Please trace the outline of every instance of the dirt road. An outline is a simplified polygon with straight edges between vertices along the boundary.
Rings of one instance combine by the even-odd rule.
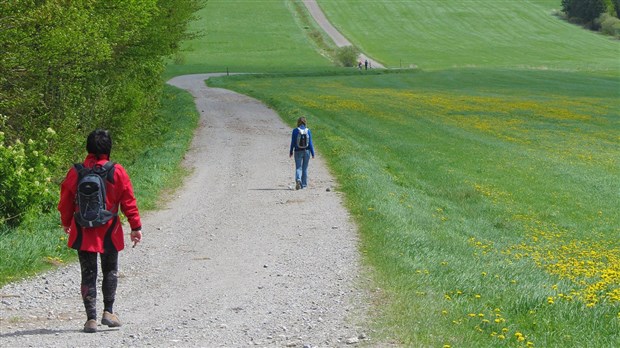
[[[294,166],[288,155],[291,128],[282,123],[274,112],[255,100],[227,90],[207,88],[203,81],[209,75],[191,75],[173,78],[169,83],[188,90],[195,96],[202,120],[185,163],[194,171],[166,207],[143,217],[144,241],[137,247],[120,253],[121,274],[115,309],[124,323],[123,327],[114,330],[100,325],[97,334],[81,333],[85,318],[79,292],[79,267],[75,264],[0,289],[0,347],[105,347],[109,346],[204,347],[331,347],[352,344],[360,337],[366,337],[364,325],[367,300],[362,290],[355,229],[321,157],[319,143],[317,158],[310,163],[309,189],[291,190]],[[98,308],[102,308],[100,292]]]
[[[306,7],[319,26],[332,38],[337,47],[351,46],[352,45],[349,40],[342,35],[327,19],[316,0],[303,0],[303,2]],[[362,52],[359,57],[360,61],[364,62],[365,59],[370,63],[373,68],[385,68],[382,64],[369,57]]]

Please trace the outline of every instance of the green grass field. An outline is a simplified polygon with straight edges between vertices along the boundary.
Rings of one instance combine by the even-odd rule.
[[[302,74],[243,76],[213,79],[209,83],[252,95],[277,110],[291,126],[299,115],[307,115],[319,155],[328,161],[360,229],[363,258],[372,269],[377,292],[377,315],[373,320],[378,342],[394,341],[414,347],[611,347],[620,345],[620,199],[618,188],[620,173],[620,43],[569,24],[552,15],[552,8],[560,8],[560,0],[504,1],[389,1],[319,0],[327,15],[361,50],[392,68],[418,66],[417,71],[334,71],[321,62]],[[234,46],[224,44],[238,27],[250,25],[258,32],[280,25],[290,25],[290,40],[270,42],[288,50],[277,58],[282,66],[294,67],[306,42],[304,26],[295,28],[285,9],[291,7],[291,1],[267,2],[212,2],[219,11],[255,13],[268,6],[275,14],[267,24],[263,18],[242,23],[200,21],[211,34],[202,53],[205,71],[221,70],[223,60],[240,71],[273,72],[272,55],[256,47],[261,44],[240,34]],[[267,56],[267,61],[245,59],[255,54]]]
[[[390,67],[407,67],[415,65],[423,69],[440,69],[454,67],[521,67],[538,69],[587,70],[609,70],[618,71],[620,67],[620,46],[616,40],[586,31],[551,15],[553,9],[561,9],[561,0],[501,1],[479,0],[456,1],[450,0],[394,1],[318,0],[327,16],[352,43],[368,54]]]
[[[177,75],[193,73],[220,72],[262,72],[304,71],[320,68],[324,69],[333,65],[330,61],[319,54],[313,47],[311,40],[300,26],[300,20],[291,1],[273,0],[235,0],[209,0],[204,8],[197,15],[199,19],[194,22],[191,30],[199,32],[200,37],[184,44],[184,51],[177,56],[174,64],[170,65],[168,75]]]
[[[291,124],[300,113],[308,115],[319,153],[328,160],[346,194],[348,205],[361,229],[365,259],[375,268],[377,282],[385,291],[390,303],[379,321],[387,336],[401,340],[406,346],[511,346],[531,343],[537,346],[612,346],[620,342],[620,240],[617,184],[620,178],[620,121],[617,115],[619,79],[596,77],[581,73],[467,69],[448,71],[344,76],[239,78],[216,81],[216,85],[233,88],[267,101]]]

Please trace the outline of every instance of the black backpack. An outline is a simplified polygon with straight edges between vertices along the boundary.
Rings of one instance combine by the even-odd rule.
[[[309,138],[308,134],[309,130],[308,128],[301,129],[303,128],[298,128],[298,134],[296,144],[298,149],[306,149],[309,145]]]
[[[95,227],[104,225],[110,220],[118,214],[106,210],[106,190],[105,179],[113,184],[114,166],[114,162],[108,161],[102,166],[97,164],[92,168],[88,168],[81,164],[75,164],[74,166],[78,173],[78,178],[76,200],[79,210],[74,214],[75,222],[82,227]]]

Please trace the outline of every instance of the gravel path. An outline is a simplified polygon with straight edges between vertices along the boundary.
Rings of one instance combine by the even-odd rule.
[[[319,152],[310,165],[310,187],[296,192],[292,188],[294,164],[288,156],[290,130],[275,113],[254,99],[226,90],[206,87],[203,81],[210,75],[188,75],[172,79],[169,83],[188,90],[194,95],[201,119],[185,163],[194,171],[164,209],[143,215],[144,239],[138,247],[125,249],[120,255],[120,280],[115,309],[125,325],[114,330],[101,325],[97,334],[81,333],[85,317],[79,291],[79,266],[72,264],[27,280],[7,285],[0,290],[0,347],[105,347],[128,346],[185,347],[334,347],[358,344],[375,345],[365,330],[368,297],[363,289],[355,229]],[[102,308],[100,291],[98,309]]]
[[[351,46],[352,45],[349,40],[344,37],[327,19],[316,0],[303,0],[304,4],[312,16],[315,20],[322,28],[333,40],[337,47]],[[361,53],[359,59],[363,62],[364,60],[368,60],[373,68],[385,68],[382,64],[367,56],[363,53]]]

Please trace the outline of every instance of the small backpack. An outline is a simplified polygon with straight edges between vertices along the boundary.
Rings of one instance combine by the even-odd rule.
[[[308,133],[309,129],[307,128],[298,128],[298,134],[296,144],[298,149],[306,149],[309,145],[309,138]]]
[[[96,165],[92,168],[88,168],[81,164],[75,164],[74,166],[78,173],[78,178],[76,200],[79,210],[75,212],[74,217],[77,224],[83,227],[95,227],[104,225],[117,214],[106,210],[106,190],[105,179],[113,184],[114,166],[114,162],[108,161],[102,166]]]

